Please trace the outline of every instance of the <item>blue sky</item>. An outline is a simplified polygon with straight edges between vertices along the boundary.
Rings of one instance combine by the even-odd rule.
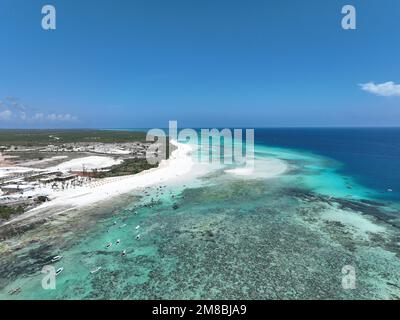
[[[198,127],[321,126],[400,126],[400,39],[400,0],[329,1],[311,0],[250,1],[222,0],[152,0],[100,1],[78,0],[48,1],[0,0],[0,128],[25,127],[95,127],[105,128],[166,127],[169,120],[178,120],[179,126]],[[41,28],[41,7],[46,4],[53,4],[57,11],[57,30],[45,31]],[[346,4],[355,5],[357,12],[357,30],[343,30],[341,26],[341,8]]]

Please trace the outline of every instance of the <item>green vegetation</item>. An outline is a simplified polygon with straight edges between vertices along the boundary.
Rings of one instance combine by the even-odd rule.
[[[13,145],[16,146],[20,145],[27,146],[49,145],[50,144],[57,145],[66,143],[85,142],[119,143],[126,142],[146,142],[146,132],[117,131],[111,130],[69,129],[71,130],[36,130],[32,129],[26,130],[4,129],[0,129],[0,146],[9,146]]]
[[[12,216],[10,215],[18,214],[22,214],[24,211],[24,207],[20,205],[20,206],[15,207],[3,205],[0,205],[0,219],[4,219],[7,220]]]
[[[138,173],[142,171],[150,169],[158,166],[157,164],[153,165],[148,163],[146,159],[127,159],[122,163],[118,165],[113,166],[109,171],[103,172],[96,172],[93,176],[98,178],[113,177],[117,176],[130,175]]]

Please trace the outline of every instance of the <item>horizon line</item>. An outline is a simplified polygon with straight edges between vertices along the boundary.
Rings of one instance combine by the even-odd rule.
[[[359,126],[253,126],[244,126],[240,127],[236,126],[206,126],[202,127],[198,126],[194,127],[191,127],[193,129],[221,129],[225,128],[230,129],[234,128],[243,129],[395,129],[399,128],[400,130],[400,125],[388,126],[366,126],[363,125]],[[55,128],[34,128],[0,128],[0,130],[4,131],[9,130],[122,130],[132,130],[136,129],[141,130],[157,128],[162,129],[168,129],[168,127],[87,127],[73,128],[69,127]],[[186,126],[181,126],[183,127],[178,127],[178,129],[190,128]]]

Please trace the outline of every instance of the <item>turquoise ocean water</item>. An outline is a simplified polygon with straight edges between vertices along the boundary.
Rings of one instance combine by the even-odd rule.
[[[255,174],[243,176],[225,172],[233,166],[208,166],[205,174],[196,178],[189,176],[181,181],[136,191],[79,213],[73,217],[61,217],[28,231],[23,235],[15,235],[2,242],[0,258],[0,299],[367,299],[400,299],[400,261],[399,204],[397,200],[386,196],[385,190],[361,182],[357,174],[351,175],[344,161],[311,148],[280,146],[258,139],[256,130]],[[63,260],[53,264],[55,268],[63,267],[64,271],[58,276],[55,290],[44,290],[41,285],[43,277],[41,270],[56,254],[62,254]],[[262,173],[268,171],[271,158],[280,159],[288,165],[288,170],[280,177],[264,178]],[[346,289],[342,287],[344,265],[354,267],[356,278],[356,289]],[[9,295],[8,291],[21,286],[19,295]],[[90,271],[100,267],[93,275]],[[111,242],[112,246],[107,249],[106,244]]]

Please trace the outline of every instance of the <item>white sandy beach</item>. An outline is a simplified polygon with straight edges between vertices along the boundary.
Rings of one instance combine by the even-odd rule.
[[[10,166],[8,167],[0,167],[0,178],[4,178],[10,176],[11,176],[17,173],[24,173],[33,171],[37,171],[39,172],[43,170],[26,167],[18,166]]]
[[[25,166],[32,166],[36,165],[45,164],[45,163],[54,161],[69,158],[66,156],[53,156],[53,157],[40,160],[36,160],[24,162],[22,165]]]
[[[45,203],[5,223],[5,225],[34,216],[37,212],[55,207],[71,207],[67,210],[75,209],[93,204],[134,190],[166,182],[184,176],[190,172],[193,162],[191,155],[192,148],[190,146],[171,140],[170,143],[178,148],[172,152],[169,160],[163,160],[158,167],[144,171],[134,175],[106,178],[75,189],[55,192],[50,195],[51,201]]]
[[[47,171],[82,171],[83,169],[87,170],[91,170],[105,168],[115,165],[119,164],[123,161],[120,159],[116,160],[111,157],[101,156],[89,156],[87,157],[79,158],[64,162],[52,167],[47,169]]]

